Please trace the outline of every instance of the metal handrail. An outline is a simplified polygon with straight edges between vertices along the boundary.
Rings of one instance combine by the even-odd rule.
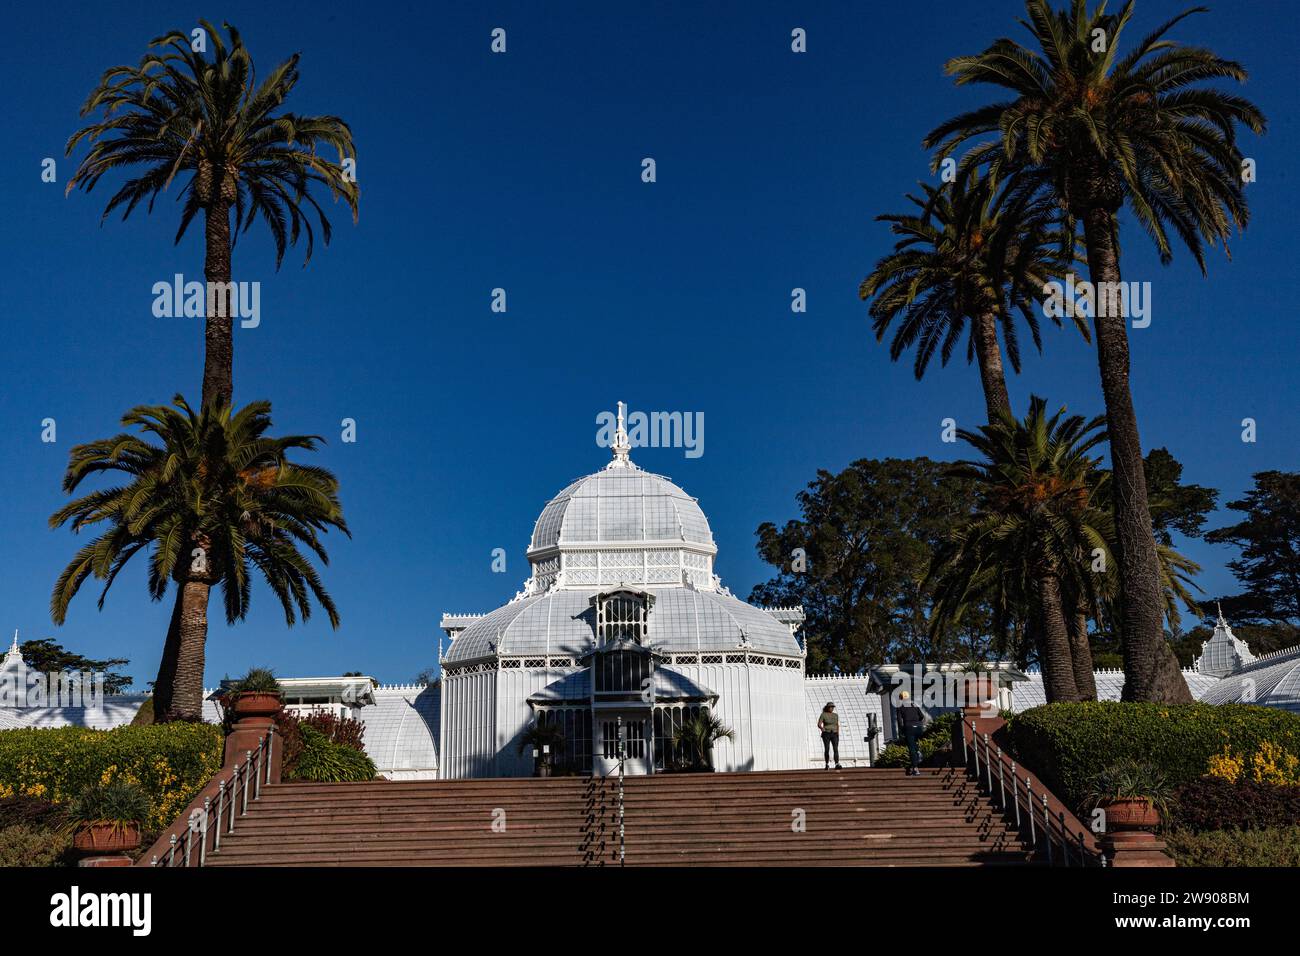
[[[996,796],[997,805],[1009,821],[1014,820],[1017,830],[1024,836],[1027,820],[1029,844],[1037,851],[1042,843],[1048,865],[1107,866],[1105,855],[1089,849],[1085,830],[1072,832],[1061,810],[1054,817],[1049,806],[1048,792],[1040,785],[1040,791],[1035,795],[1031,776],[1026,772],[1022,779],[1018,774],[1017,763],[992,744],[988,734],[979,735],[974,720],[962,722],[962,739],[963,757],[977,787],[986,789],[991,799]],[[1010,780],[1011,797],[1008,801],[1008,775]]]
[[[244,762],[235,762],[228,777],[218,780],[217,800],[214,807],[211,796],[205,797],[202,809],[195,808],[188,819],[183,842],[174,833],[170,838],[168,850],[159,858],[156,854],[151,858],[150,867],[205,867],[211,842],[211,853],[219,853],[223,830],[223,813],[225,817],[225,836],[234,833],[236,818],[246,816],[251,792],[254,804],[260,799],[262,785],[271,783],[271,757],[275,728],[274,723],[259,741],[256,750],[246,750]]]

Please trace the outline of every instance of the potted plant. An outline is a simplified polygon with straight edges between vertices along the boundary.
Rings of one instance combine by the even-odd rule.
[[[734,731],[705,709],[701,709],[696,715],[687,719],[672,737],[675,748],[684,753],[685,761],[681,768],[683,772],[713,772],[712,757],[712,747],[714,742],[720,739],[734,739]]]
[[[1087,797],[1087,809],[1100,808],[1105,812],[1106,831],[1150,831],[1155,829],[1167,813],[1172,792],[1165,775],[1152,765],[1129,759],[1117,762],[1101,771],[1091,779]]]
[[[281,708],[282,695],[280,686],[274,675],[268,668],[251,668],[244,677],[229,683],[226,689],[228,706],[237,718],[250,717],[269,717],[275,715]]]
[[[556,724],[534,720],[523,732],[517,750],[521,754],[529,747],[535,751],[534,777],[549,777],[554,772],[554,756],[563,749],[564,737],[562,729]]]
[[[120,779],[115,779],[105,783],[93,784],[85,788],[69,805],[67,816],[74,829],[73,844],[76,849],[88,854],[121,854],[137,848],[141,841],[141,826],[148,817],[150,806],[149,799],[139,785]]]

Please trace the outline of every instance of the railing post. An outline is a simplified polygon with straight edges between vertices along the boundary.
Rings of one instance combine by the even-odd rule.
[[[1006,807],[1004,774],[1003,763],[1003,755],[999,746],[996,751],[997,755],[999,783],[999,800],[1001,809],[1005,811]]]
[[[267,738],[267,756],[265,770],[265,784],[271,785],[271,769],[273,761],[273,753],[275,726],[274,721],[268,729]]]
[[[169,841],[168,862],[167,866],[170,868],[174,866],[178,840],[177,836],[174,832],[170,837]]]
[[[986,732],[983,736],[983,741],[985,753],[985,760],[988,794],[992,795],[992,783],[991,750],[990,745],[989,736]]]
[[[1027,809],[1029,818],[1031,833],[1031,845],[1036,847],[1037,843],[1035,818],[1031,779],[1027,773],[1025,780],[1027,799]]]
[[[199,863],[200,868],[206,865],[207,840],[208,832],[208,819],[210,811],[210,797],[205,797],[202,811],[202,815],[198,823],[198,827],[200,840]]]
[[[1042,795],[1042,804],[1044,815],[1044,823],[1045,841],[1047,845],[1048,857],[1048,866],[1054,865],[1054,855],[1052,843],[1051,824],[1051,820],[1047,794],[1045,790]]]
[[[219,851],[220,839],[221,839],[222,815],[225,797],[225,780],[220,780],[218,786],[218,800],[215,821],[216,825],[214,835],[214,852]]]
[[[974,757],[974,771],[975,781],[978,787],[980,775],[979,762],[979,753],[978,738],[975,726],[974,721],[970,722],[972,738],[972,750]]]
[[[228,833],[233,833],[235,828],[235,819],[238,806],[239,794],[239,774],[240,766],[236,761],[232,771],[231,784],[231,804],[229,812],[229,824]]]
[[[1018,833],[1021,825],[1020,805],[1018,791],[1018,781],[1016,775],[1016,762],[1012,761],[1010,770],[1013,783],[1013,801],[1015,813],[1015,821]]]
[[[254,774],[254,801],[260,800],[260,793],[263,768],[263,763],[265,760],[265,736],[258,741],[257,764],[257,768]]]
[[[240,815],[242,816],[247,814],[249,786],[249,774],[252,768],[252,754],[251,750],[246,750],[246,760],[244,766],[244,778],[242,790],[242,801]]]

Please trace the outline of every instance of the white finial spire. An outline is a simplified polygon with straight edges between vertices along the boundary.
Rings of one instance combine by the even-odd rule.
[[[626,429],[626,404],[620,401],[616,404],[618,409],[616,430],[612,446],[613,458],[610,466],[622,466],[630,464],[630,443]]]
[[[14,634],[12,645],[10,651],[15,654],[19,652],[18,639],[19,630],[16,627]]]
[[[1216,601],[1216,608],[1218,612],[1218,623],[1226,627],[1227,623],[1222,613],[1221,606],[1220,602]]]

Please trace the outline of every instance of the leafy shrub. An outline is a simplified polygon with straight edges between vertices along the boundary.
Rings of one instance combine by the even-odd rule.
[[[1234,783],[1217,777],[1205,776],[1178,786],[1171,802],[1170,828],[1196,832],[1235,829],[1264,829],[1300,825],[1300,786],[1280,786],[1246,780]]]
[[[1300,825],[1287,827],[1245,830],[1218,830],[1199,833],[1183,830],[1171,831],[1163,837],[1178,866],[1185,867],[1300,867]]]
[[[48,867],[65,863],[71,841],[71,835],[67,830],[37,826],[29,823],[21,823],[0,828],[0,867]]]
[[[46,800],[23,797],[12,797],[0,800],[0,830],[20,824],[41,828],[47,827],[52,828],[62,825],[66,820],[66,812],[64,807]]]
[[[146,828],[160,829],[170,824],[222,765],[224,742],[219,726],[180,722],[148,726],[123,726],[107,732],[75,727],[44,729],[19,729],[0,732],[0,799],[25,796],[63,805],[91,785],[119,779],[140,785],[151,804]]]
[[[1288,754],[1300,754],[1300,714],[1264,707],[1237,704],[1219,705],[1197,704],[1181,705],[1117,702],[1053,703],[1018,714],[1006,736],[1016,759],[1039,776],[1063,800],[1078,807],[1086,793],[1089,779],[1111,764],[1126,758],[1150,763],[1164,773],[1173,787],[1205,775],[1211,758],[1228,746],[1235,752],[1256,753],[1267,740]]]
[[[300,723],[306,724],[323,734],[332,742],[339,745],[347,746],[364,753],[364,724],[356,719],[339,717],[331,712],[314,712],[310,716],[301,719]]]
[[[327,737],[309,724],[301,723],[300,728],[304,745],[291,774],[291,779],[315,782],[348,782],[373,780],[376,772],[375,764],[363,753],[349,746],[334,743]]]

